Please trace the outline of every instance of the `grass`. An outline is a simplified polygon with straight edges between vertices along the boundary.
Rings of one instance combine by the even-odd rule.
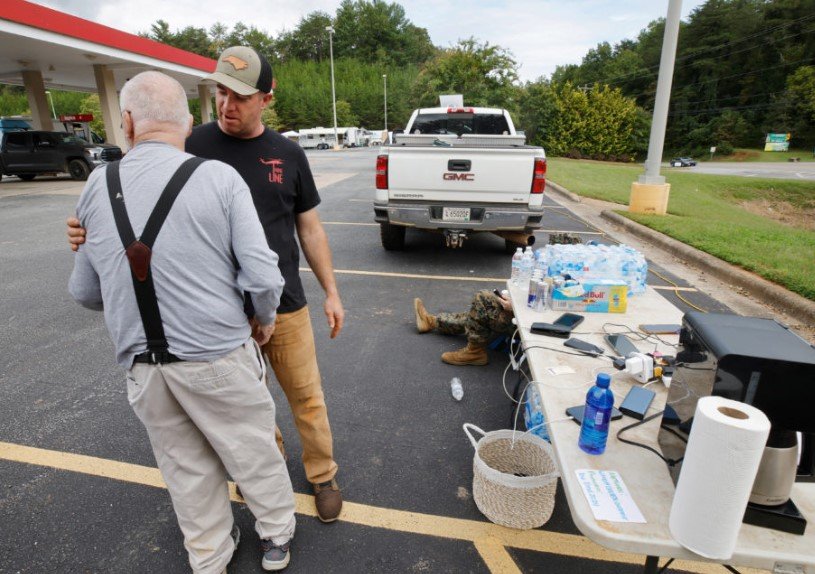
[[[815,182],[709,175],[667,170],[664,175],[671,186],[668,215],[660,216],[628,213],[624,206],[628,204],[631,185],[643,171],[642,166],[557,158],[549,158],[548,178],[577,194],[620,204],[620,214],[696,248],[755,273],[805,297],[815,301],[815,231],[793,227],[748,211],[740,204],[763,200],[772,203],[788,203],[798,211],[815,215]]]

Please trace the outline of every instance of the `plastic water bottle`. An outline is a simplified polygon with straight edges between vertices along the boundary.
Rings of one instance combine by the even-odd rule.
[[[542,400],[540,393],[536,385],[529,385],[525,394],[526,400],[524,406],[524,420],[527,428],[531,433],[540,437],[547,441],[550,441],[548,426],[545,423],[545,417],[543,413]]]
[[[512,259],[511,278],[511,283],[516,286],[519,284],[519,280],[521,271],[521,263],[523,255],[522,248],[518,247],[513,255]]]
[[[521,270],[519,278],[519,284],[526,289],[530,280],[535,263],[534,256],[531,247],[527,247],[525,252],[523,252],[521,262]]]
[[[608,436],[610,419],[615,396],[609,388],[611,377],[604,372],[597,375],[595,385],[587,392],[585,409],[579,437],[579,447],[586,453],[596,455],[602,454],[605,450]]]
[[[458,377],[453,377],[450,383],[451,387],[451,391],[453,398],[457,401],[461,401],[463,397],[463,387],[461,381]]]

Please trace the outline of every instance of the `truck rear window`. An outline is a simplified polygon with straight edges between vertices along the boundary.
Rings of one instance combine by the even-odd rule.
[[[411,134],[449,134],[462,135],[467,134],[494,135],[509,134],[509,127],[503,114],[443,113],[441,114],[422,114],[417,116],[411,129]]]

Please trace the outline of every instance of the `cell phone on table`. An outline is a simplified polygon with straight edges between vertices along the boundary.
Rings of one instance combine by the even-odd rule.
[[[563,326],[571,330],[583,321],[584,317],[580,315],[572,313],[563,313],[559,318],[555,320],[553,324]]]
[[[638,348],[624,334],[608,334],[604,336],[606,343],[621,357],[626,357],[632,353],[639,352]]]
[[[583,418],[585,409],[585,405],[580,405],[573,407],[567,408],[566,411],[567,416],[571,416],[575,422],[581,426]],[[622,413],[615,407],[612,408],[611,420],[617,420],[623,417]]]
[[[663,334],[678,335],[681,329],[681,325],[677,324],[642,324],[638,326],[640,330],[647,334]]]
[[[531,333],[540,334],[562,338],[568,338],[573,328],[578,324],[583,321],[584,317],[573,313],[565,313],[558,318],[554,323],[548,323],[536,322],[531,325]]]
[[[572,348],[589,355],[596,356],[604,354],[603,349],[591,343],[575,338],[570,338],[564,342],[564,346]]]

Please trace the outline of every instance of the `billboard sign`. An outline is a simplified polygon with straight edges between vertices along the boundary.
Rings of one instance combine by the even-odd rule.
[[[789,151],[789,141],[791,138],[791,133],[768,133],[766,137],[764,151]]]

